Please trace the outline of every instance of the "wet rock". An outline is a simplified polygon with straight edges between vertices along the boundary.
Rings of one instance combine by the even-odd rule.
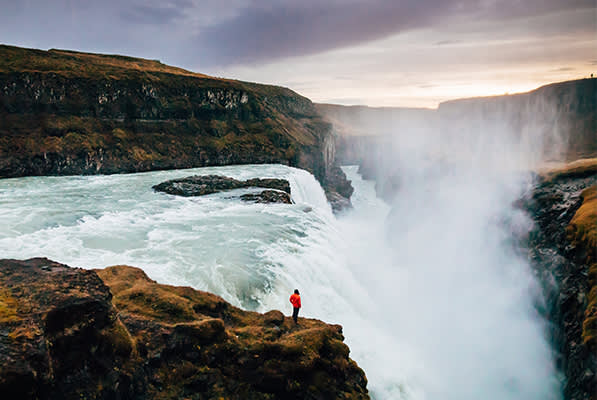
[[[545,307],[541,310],[546,318],[551,321],[549,336],[556,350],[556,361],[558,369],[565,375],[564,399],[591,399],[597,391],[597,349],[590,341],[587,332],[591,312],[588,308],[588,298],[597,294],[597,281],[593,281],[589,278],[591,269],[597,271],[595,260],[581,243],[577,243],[571,234],[571,222],[576,214],[583,205],[583,195],[586,189],[597,184],[597,173],[583,170],[579,173],[565,173],[545,179],[539,179],[538,183],[517,205],[528,212],[535,224],[534,228],[527,237],[530,263],[542,286],[546,302]]]
[[[245,194],[240,196],[241,200],[249,202],[264,203],[275,203],[292,204],[292,202],[289,194],[285,192],[274,190],[266,190],[259,193],[253,194]]]
[[[338,213],[344,210],[352,208],[352,204],[350,198],[355,190],[340,167],[336,166],[332,166],[327,171],[323,185],[326,197],[331,206],[334,213]]]
[[[327,199],[332,208],[332,211],[336,214],[348,209],[352,209],[352,204],[349,198],[343,196],[336,192],[331,192],[327,191],[326,194]]]
[[[288,181],[284,179],[276,179],[272,178],[264,179],[257,178],[244,181],[237,180],[229,177],[214,175],[197,176],[197,175],[184,178],[171,180],[166,181],[154,186],[153,189],[160,192],[187,197],[204,195],[237,189],[255,187],[273,189],[261,192],[260,194],[249,194],[241,196],[241,199],[248,201],[253,201],[265,203],[272,203],[277,202],[290,204],[290,185]]]

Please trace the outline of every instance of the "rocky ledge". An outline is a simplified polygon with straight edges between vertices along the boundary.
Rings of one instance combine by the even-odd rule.
[[[551,323],[550,337],[556,351],[558,369],[565,375],[564,398],[568,400],[594,400],[597,389],[597,159],[577,162],[566,167],[542,175],[537,185],[522,202],[522,207],[528,211],[535,222],[535,226],[528,239],[529,257],[533,268],[543,286],[546,301],[545,316]]]
[[[161,285],[148,278],[142,270],[126,266],[117,266],[95,271],[73,268],[46,259],[39,258],[22,261],[0,259],[0,392],[4,398],[17,399],[182,399],[368,399],[365,374],[349,356],[349,349],[343,342],[342,327],[300,317],[298,327],[278,310],[262,314],[240,310],[217,296],[190,288]]]
[[[267,179],[256,178],[243,181],[228,177],[216,175],[210,175],[202,176],[197,175],[184,178],[169,180],[153,186],[154,190],[170,194],[188,197],[199,196],[236,189],[249,188],[264,188],[271,189],[253,194],[245,194],[239,197],[245,201],[253,201],[263,203],[284,203],[288,204],[292,203],[290,196],[291,191],[289,182],[284,179],[267,178]]]

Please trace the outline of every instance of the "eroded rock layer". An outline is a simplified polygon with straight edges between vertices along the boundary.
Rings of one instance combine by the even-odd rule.
[[[528,239],[529,254],[532,266],[543,286],[546,299],[545,316],[552,322],[550,336],[557,353],[558,367],[565,376],[564,398],[574,400],[594,400],[597,393],[597,163],[592,161],[581,163],[545,176],[523,202],[523,207],[528,211],[535,222],[535,226]]]

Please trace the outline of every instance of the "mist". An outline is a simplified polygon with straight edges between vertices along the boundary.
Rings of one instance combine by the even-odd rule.
[[[534,120],[519,121],[513,125],[509,109],[488,113],[469,110],[465,113],[445,113],[433,123],[422,124],[402,115],[400,121],[360,120],[360,126],[369,126],[371,132],[386,132],[379,145],[361,155],[377,180],[377,188],[384,196],[386,205],[364,203],[355,197],[355,210],[340,220],[345,234],[345,255],[351,272],[367,294],[367,301],[354,300],[353,304],[376,330],[376,338],[369,337],[364,328],[352,338],[347,325],[347,339],[356,341],[352,349],[366,346],[375,356],[368,360],[368,355],[354,356],[367,372],[373,397],[377,399],[561,399],[561,383],[546,335],[546,323],[536,310],[543,298],[520,243],[533,224],[514,204],[533,183],[532,168],[563,156],[566,139],[558,129],[544,130],[545,114],[537,113]],[[553,112],[549,104],[543,104],[544,113]]]

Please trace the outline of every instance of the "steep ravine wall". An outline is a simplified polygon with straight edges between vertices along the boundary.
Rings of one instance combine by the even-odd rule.
[[[36,175],[101,174],[221,165],[256,163],[281,163],[309,170],[325,185],[331,181],[328,176],[335,166],[335,140],[330,125],[319,116],[311,101],[285,88],[208,77],[166,66],[156,61],[61,51],[43,51],[0,46],[0,178]]]
[[[490,141],[494,138],[511,143],[532,143],[537,154],[532,155],[538,159],[553,161],[571,161],[581,158],[595,157],[597,153],[597,79],[591,78],[550,84],[526,93],[500,96],[459,99],[441,103],[437,109],[381,108],[316,104],[317,108],[333,126],[340,137],[336,155],[341,163],[358,163],[369,173],[383,173],[391,168],[395,154],[388,154],[388,148],[413,141],[420,137],[432,137],[470,143]]]
[[[556,352],[557,367],[565,377],[564,396],[565,400],[597,400],[597,191],[597,161],[588,167],[540,178],[537,186],[530,191],[520,204],[536,223],[524,246],[528,248],[530,263],[543,287],[546,308],[542,311],[551,324],[549,336]]]

